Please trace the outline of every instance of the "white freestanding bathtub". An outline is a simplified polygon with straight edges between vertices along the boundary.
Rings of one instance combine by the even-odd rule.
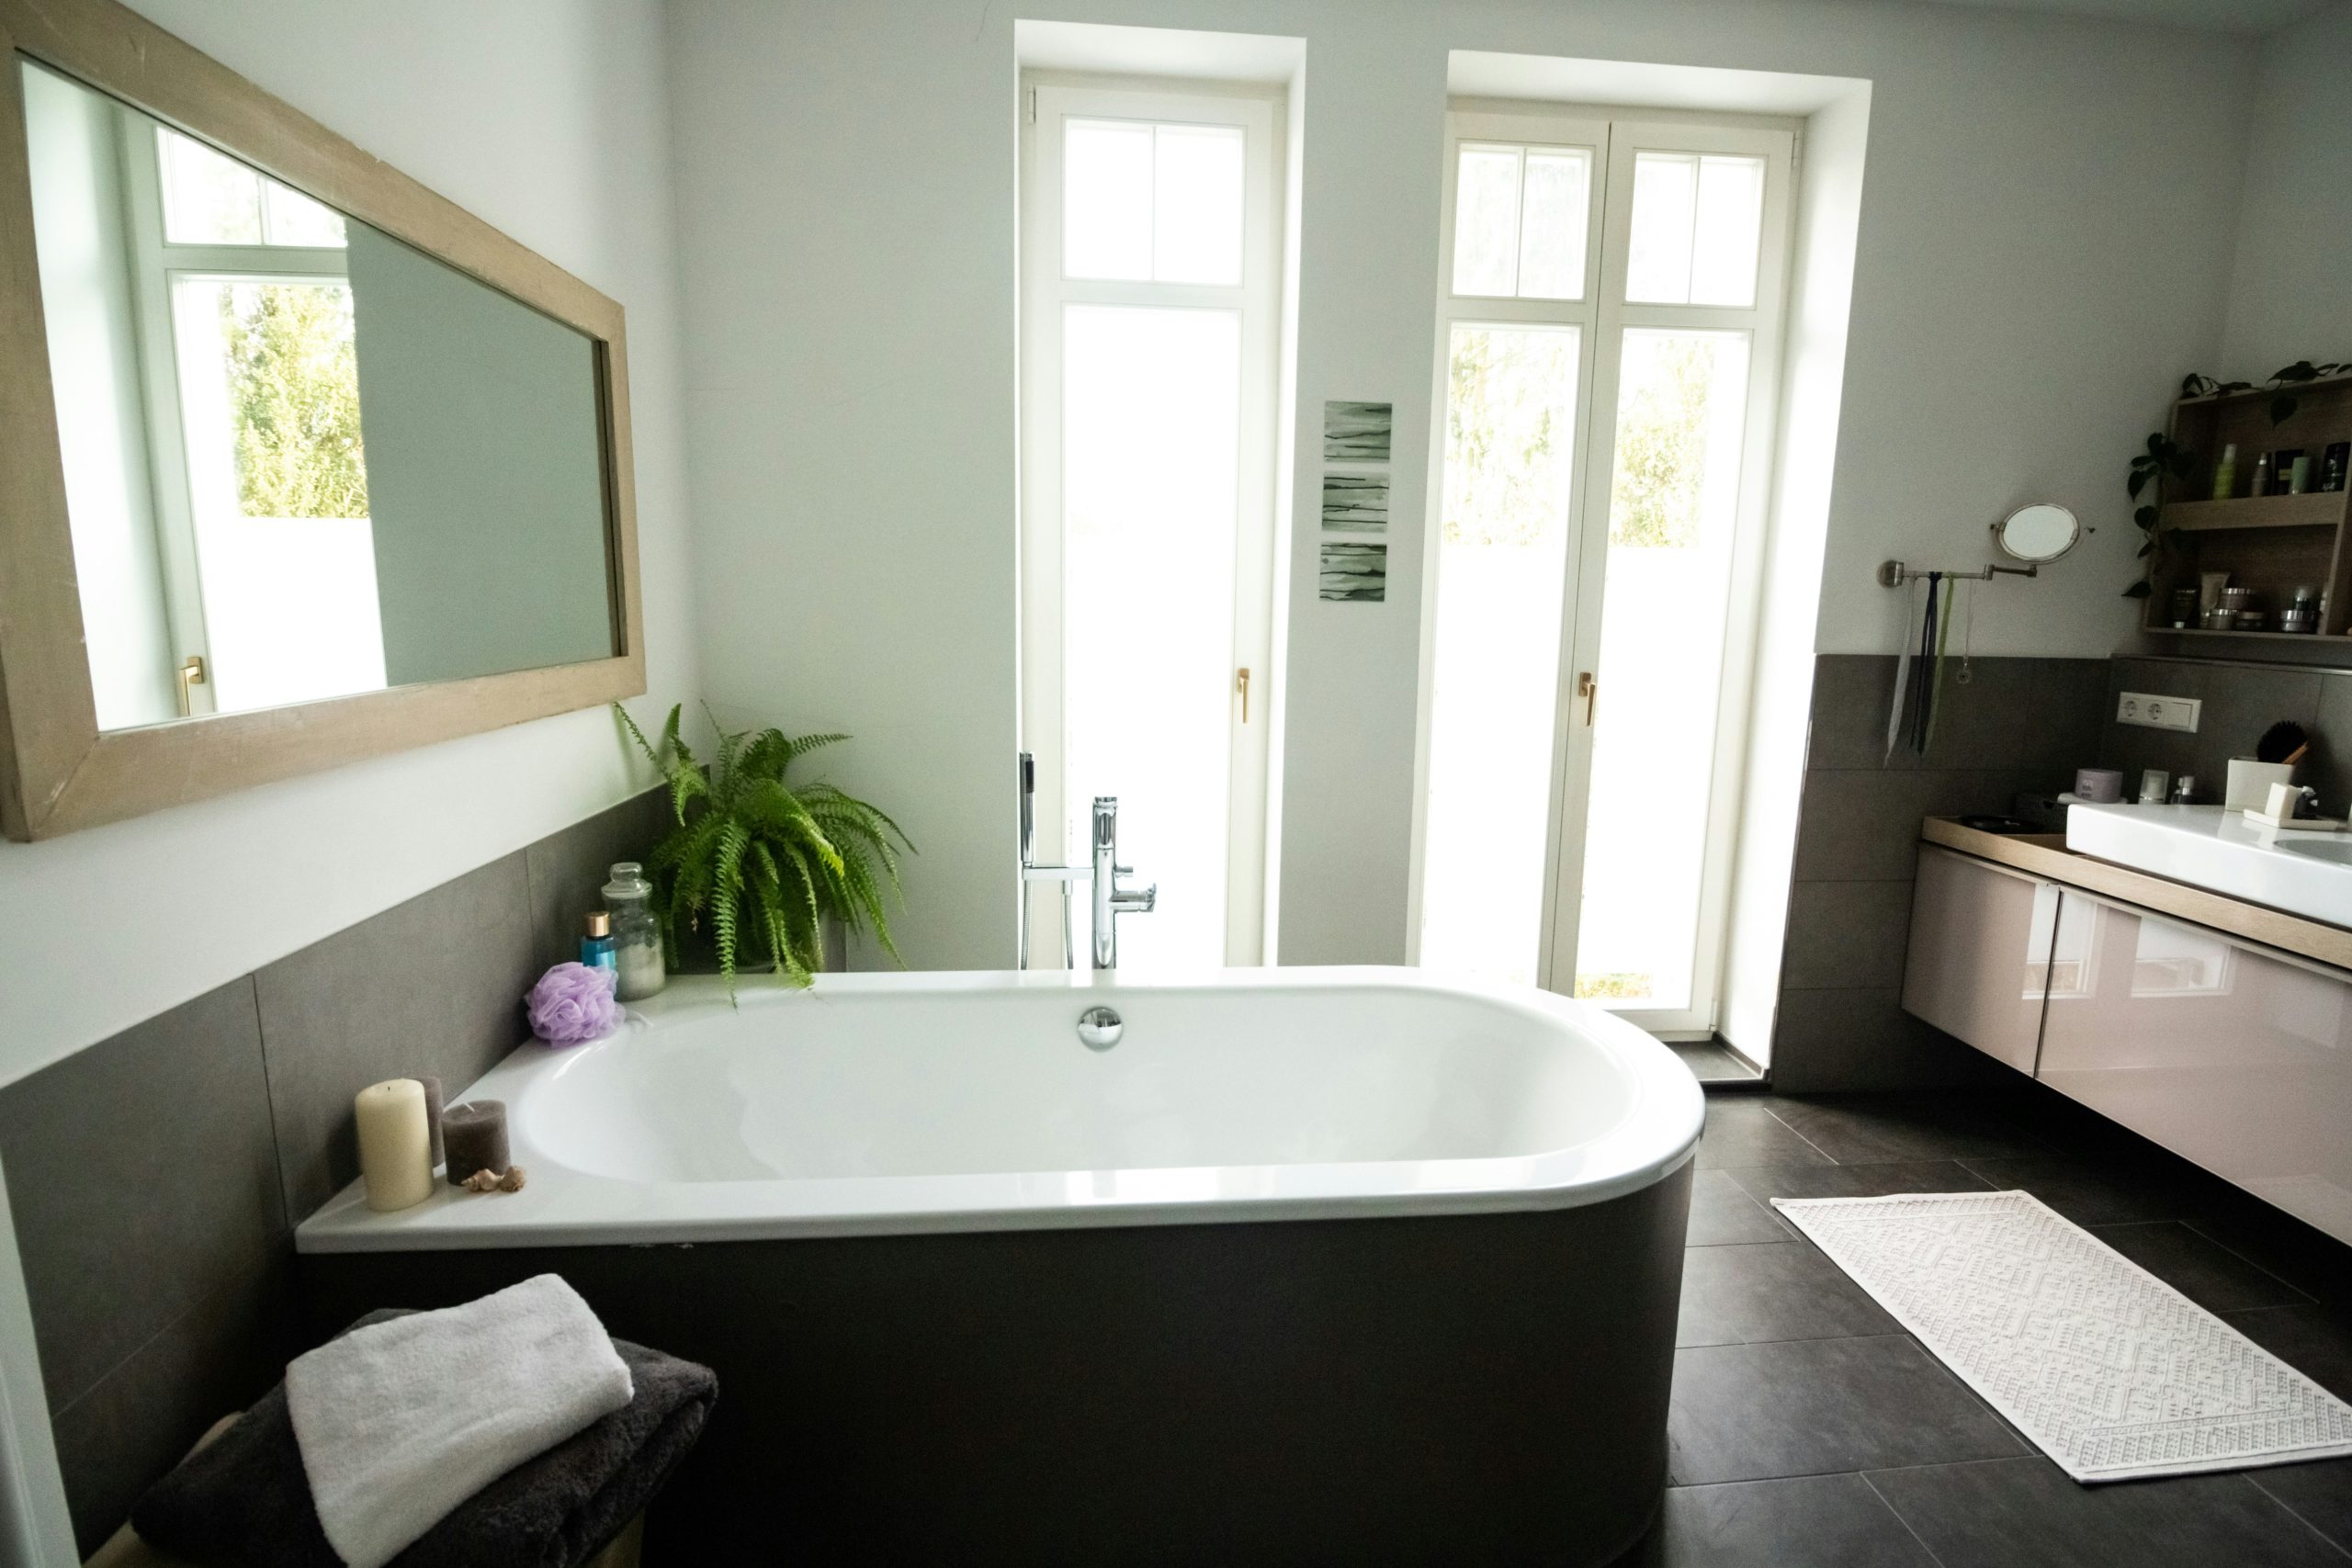
[[[377,1305],[442,1305],[549,1269],[572,1280],[618,1334],[709,1362],[721,1375],[720,1412],[652,1528],[689,1561],[1608,1562],[1637,1539],[1659,1503],[1690,1161],[1704,1114],[1697,1084],[1664,1046],[1600,1010],[1536,991],[1452,983],[1409,969],[1213,971],[1192,981],[975,974],[825,976],[801,995],[751,978],[733,1007],[715,979],[679,980],[606,1041],[562,1051],[524,1045],[461,1096],[504,1100],[527,1186],[518,1194],[439,1193],[405,1213],[369,1213],[355,1183],[297,1230],[318,1334]],[[1120,1015],[1116,1043],[1081,1041],[1080,1015],[1105,1006]]]
[[[526,1044],[458,1099],[496,1099],[509,1105],[514,1158],[527,1168],[526,1190],[488,1201],[452,1190],[412,1211],[374,1214],[355,1184],[300,1228],[302,1251],[566,1245],[1564,1208],[1613,1198],[1653,1183],[1687,1158],[1701,1128],[1702,1097],[1691,1077],[1655,1040],[1608,1014],[1544,993],[1448,984],[1410,969],[1227,970],[1197,985],[1098,982],[1090,975],[826,975],[805,995],[747,979],[731,1007],[716,979],[688,978],[633,1010],[618,1035],[569,1051]],[[1122,1037],[1104,1050],[1080,1043],[1079,1015],[1101,1005],[1122,1015]]]

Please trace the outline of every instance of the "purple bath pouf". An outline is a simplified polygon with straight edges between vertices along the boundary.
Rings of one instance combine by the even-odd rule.
[[[551,967],[535,985],[526,998],[528,1021],[535,1034],[549,1045],[567,1046],[594,1041],[613,1032],[622,1021],[623,1009],[614,996],[614,979],[603,970],[567,961]]]

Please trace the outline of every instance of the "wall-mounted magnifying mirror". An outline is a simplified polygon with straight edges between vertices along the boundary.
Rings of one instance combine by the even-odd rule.
[[[2040,502],[2021,507],[1992,528],[2002,551],[2017,559],[2036,564],[2052,562],[2068,553],[2079,541],[2082,527],[2075,514],[2065,506],[2052,502]]]

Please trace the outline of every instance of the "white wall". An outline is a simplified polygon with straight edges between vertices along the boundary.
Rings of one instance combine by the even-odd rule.
[[[2298,360],[2352,360],[2352,289],[2346,281],[2346,256],[2352,252],[2352,4],[2339,4],[2264,41],[2252,111],[2226,328],[2221,353],[2213,365],[2196,367],[2220,378],[2258,380]]]
[[[1816,628],[1833,499],[1832,466],[1818,456],[1835,449],[1844,406],[1853,282],[1869,143],[1871,92],[1847,89],[1806,119],[1804,133],[1806,175],[1798,192],[1793,250],[1795,280],[1789,312],[1776,470],[1752,687],[1718,1032],[1758,1064],[1769,1063],[1775,1024],[1809,732]]]
[[[1014,164],[1012,6],[696,0],[671,6],[680,250],[689,341],[686,398],[693,496],[706,570],[698,604],[705,691],[722,725],[850,731],[855,739],[825,754],[827,776],[893,814],[921,851],[904,869],[910,907],[893,928],[916,967],[1011,966],[1014,944]]]
[[[1422,495],[1433,365],[1439,176],[1450,48],[1826,73],[1872,82],[1868,175],[1816,646],[1827,651],[1885,651],[1896,638],[1896,600],[1870,578],[1881,558],[1980,559],[1989,521],[2029,496],[2070,501],[2100,532],[2057,571],[1986,593],[1977,615],[1977,652],[2105,655],[2131,627],[2132,530],[2115,477],[2121,456],[2161,417],[2170,386],[2217,348],[2253,49],[2233,39],[1998,10],[1814,0],[1035,0],[1023,12],[1056,19],[1296,35],[1306,40],[1296,485],[1316,482],[1316,412],[1325,398],[1391,399],[1397,406],[1396,494]],[[707,685],[723,716],[858,731],[843,773],[904,815],[926,852],[910,874],[910,954],[918,964],[1002,964],[1010,953],[1013,698],[1013,56],[1012,8],[957,0],[866,0],[858,6],[675,0],[673,44],[696,516],[711,572],[702,602]],[[1409,527],[1394,537],[1386,605],[1317,603],[1311,530],[1294,537],[1279,950],[1286,963],[1398,960],[1404,952],[1421,545]]]
[[[660,6],[655,0],[420,0],[397,6],[319,6],[301,0],[138,0],[139,8],[186,39],[620,300],[628,310],[650,689],[639,710],[654,714],[697,691],[680,422],[674,262]],[[32,845],[0,844],[0,1082],[13,1078],[625,797],[636,784],[608,715],[593,710],[385,759]]]

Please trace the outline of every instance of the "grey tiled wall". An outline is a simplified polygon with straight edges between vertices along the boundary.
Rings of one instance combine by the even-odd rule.
[[[1935,739],[1928,754],[1886,753],[1885,732],[1895,672],[1894,656],[1824,655],[1816,660],[1812,721],[1771,1064],[1775,1089],[1796,1093],[1972,1082],[1992,1070],[1977,1054],[1900,1010],[1899,1000],[1919,824],[1928,815],[2006,810],[2020,790],[2057,790],[2100,754],[2109,660],[1983,657],[1973,660],[1967,683],[1950,666]]]
[[[2340,815],[2352,798],[2352,671],[2158,658],[2121,658],[2111,661],[2103,714],[2100,763],[2125,772],[2127,791],[2135,790],[2140,772],[2150,767],[2196,775],[2199,801],[2220,800],[2229,758],[2252,755],[2258,737],[2273,723],[2287,718],[2301,724],[2312,737],[2312,753],[2299,773],[2299,780],[2317,789],[2329,814]],[[2199,728],[2194,736],[2120,724],[2114,720],[2117,697],[2125,692],[2199,699]]]
[[[573,954],[578,911],[589,908],[611,860],[642,857],[658,837],[667,805],[658,790],[615,807],[0,1089],[0,1142],[52,1421],[76,1529],[85,1554],[119,1526],[135,1497],[220,1415],[251,1403],[295,1349],[291,1227],[357,1173],[348,1108],[356,1090],[386,1077],[435,1072],[454,1089],[474,1079],[526,1036],[519,998],[541,967]]]

